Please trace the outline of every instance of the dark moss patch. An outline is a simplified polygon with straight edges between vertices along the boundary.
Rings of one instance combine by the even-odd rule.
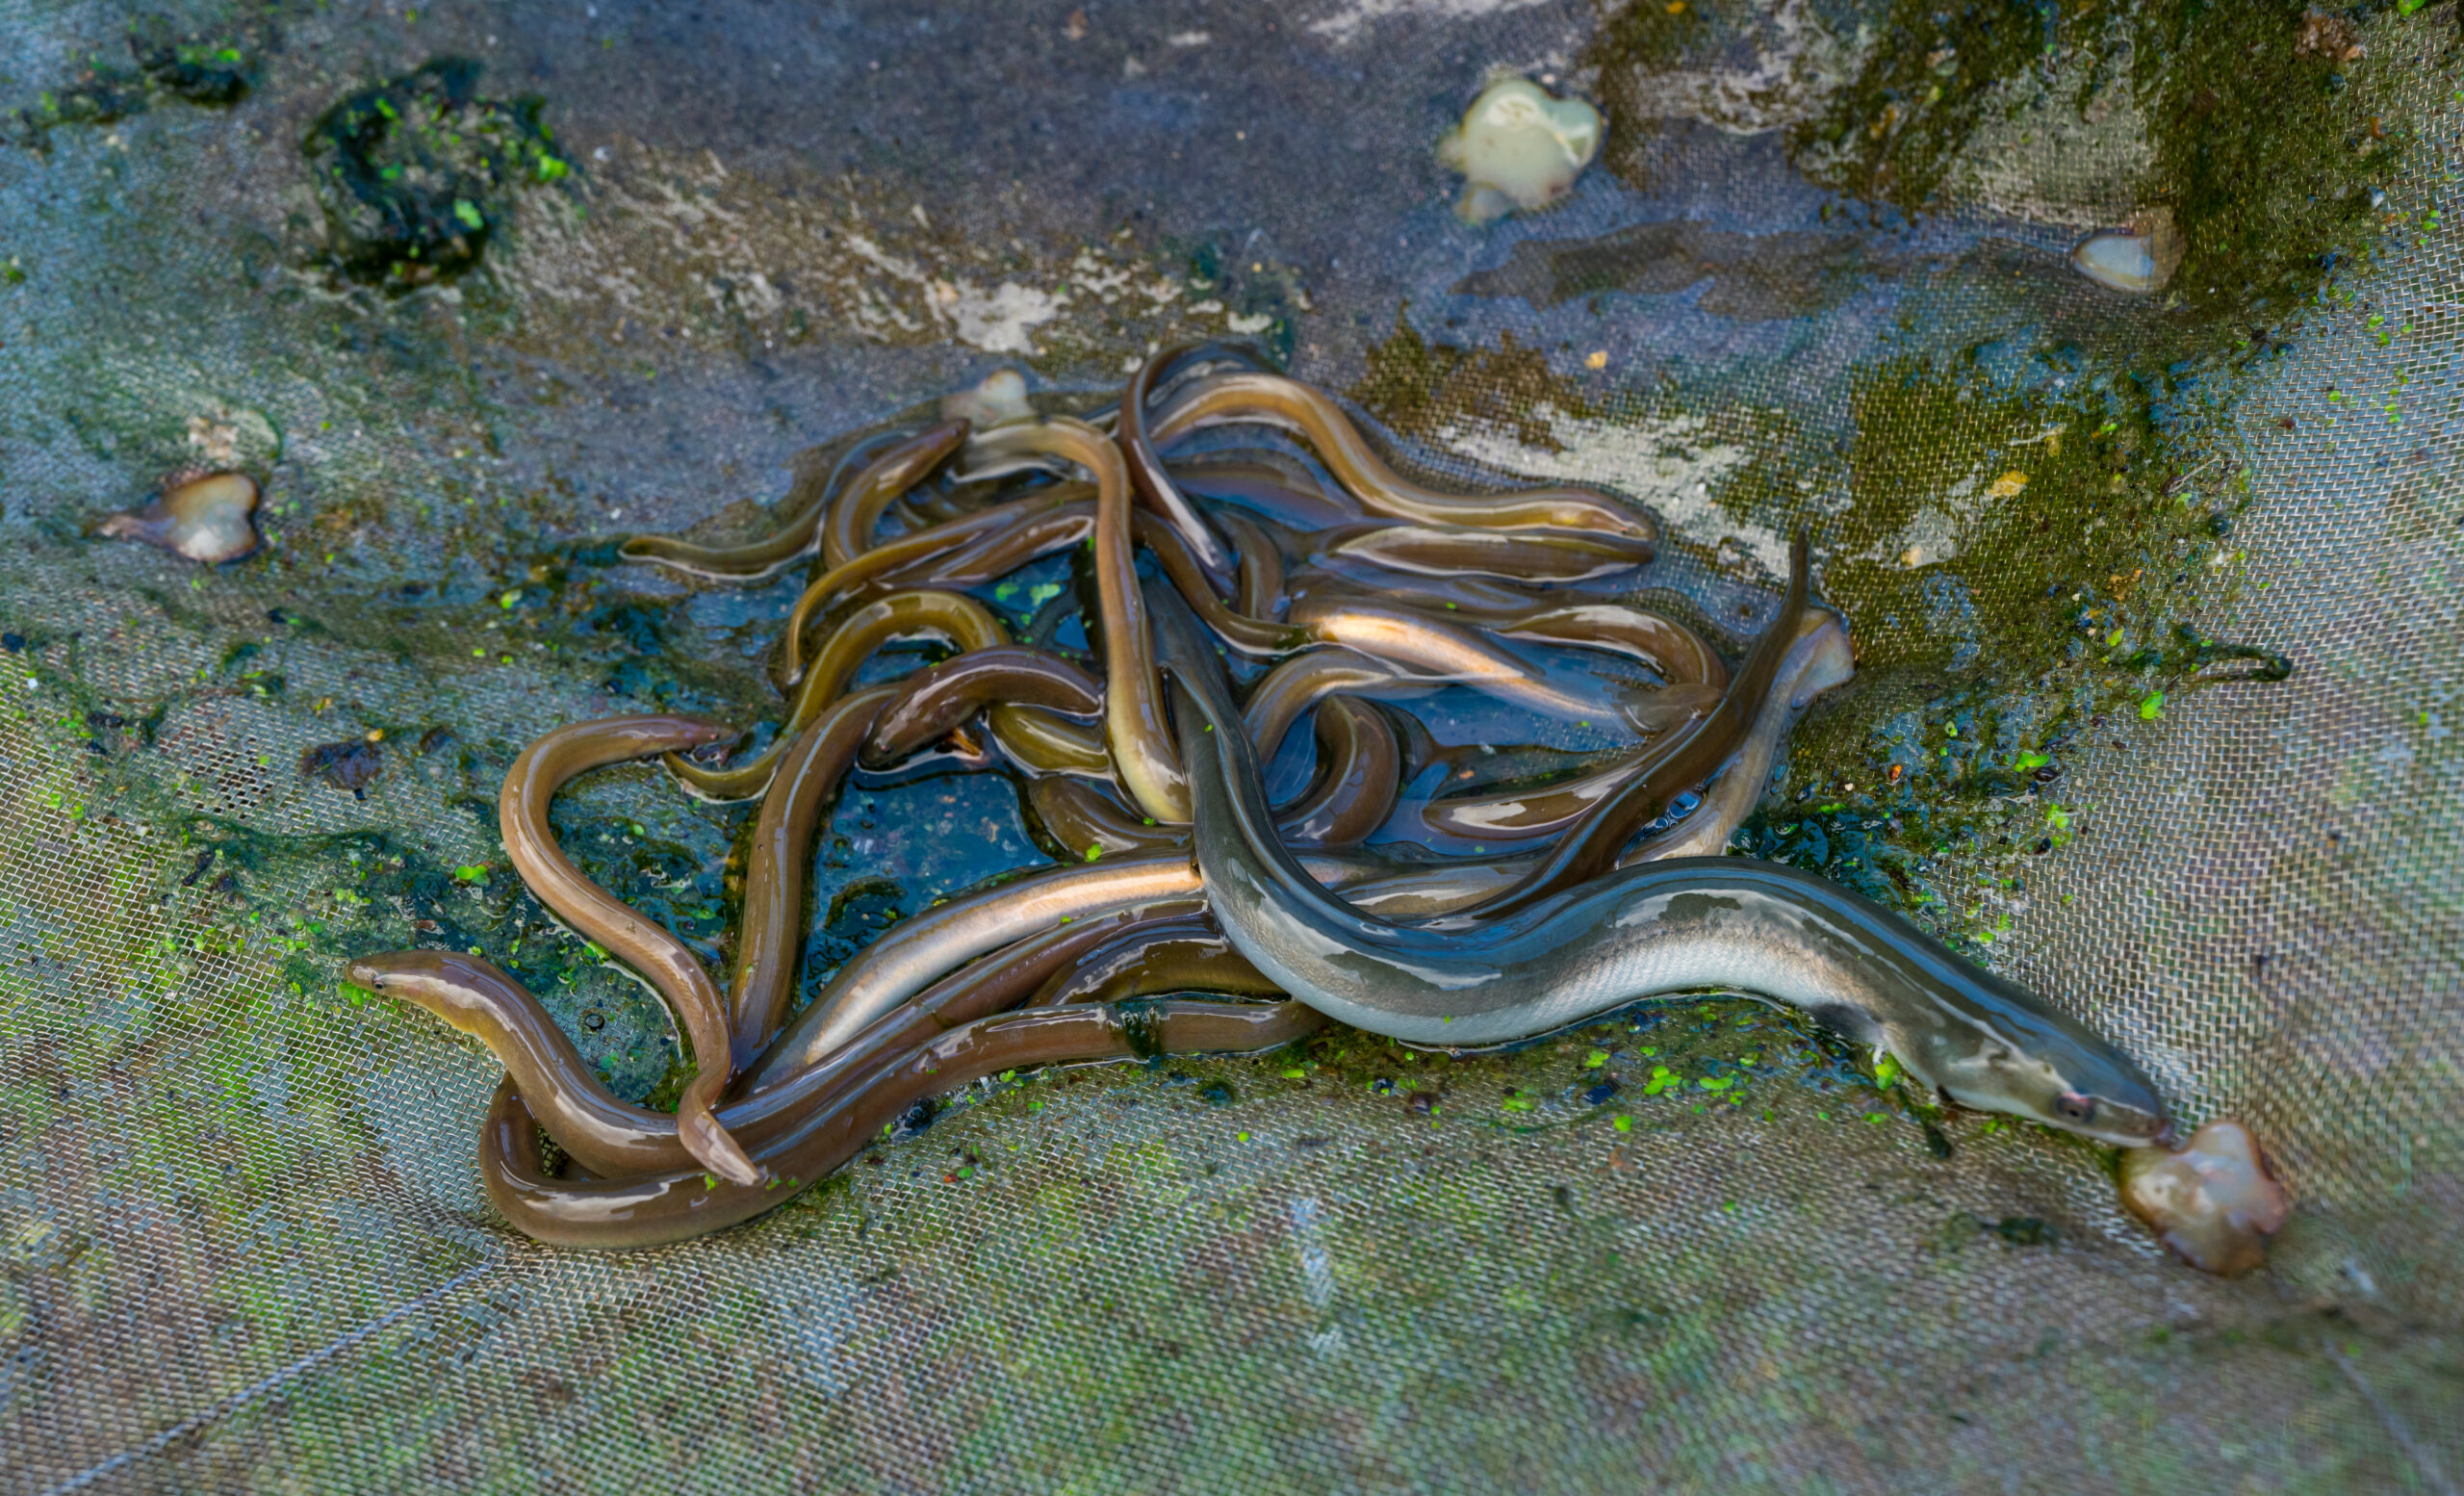
[[[298,765],[301,775],[351,793],[355,799],[365,799],[365,787],[377,778],[382,768],[382,755],[378,744],[357,739],[314,746],[302,752]]]
[[[134,23],[127,43],[135,67],[112,66],[96,56],[83,72],[61,88],[44,90],[33,105],[13,111],[0,138],[37,151],[48,147],[48,132],[60,126],[105,125],[145,112],[160,97],[208,107],[227,107],[244,98],[254,85],[256,62],[272,39],[270,31],[248,39],[218,39],[178,34],[163,16],[147,16]]]
[[[1826,589],[1864,629],[1859,637],[1861,669],[1917,662],[1957,668],[1988,657],[2017,672],[2084,658],[2119,622],[2135,636],[2162,632],[2202,596],[2218,547],[2205,488],[2172,485],[2177,475],[2162,461],[2180,393],[2196,388],[2197,370],[2121,379],[2098,374],[2070,350],[2038,352],[2017,389],[1997,398],[1993,379],[1900,360],[1858,374],[1851,400],[1857,434],[1849,457],[1853,505],[1828,539],[1841,556],[1826,569]],[[1958,480],[1979,491],[1957,522],[1957,556],[1907,555],[1900,543],[1913,521]],[[1973,433],[1999,429],[2002,441],[1981,444]]]
[[[1948,173],[1995,107],[2027,99],[2030,88],[2066,90],[2053,107],[2078,114],[2114,87],[2135,90],[2156,156],[2142,205],[2169,207],[2186,251],[2171,286],[2183,304],[2233,311],[2306,297],[2328,272],[2366,249],[2379,230],[2377,187],[2416,133],[2399,99],[2380,90],[2353,21],[2395,8],[2388,0],[2326,13],[2298,0],[2174,0],[2135,9],[2127,76],[2094,50],[2107,33],[2103,14],[2069,13],[2050,0],[1978,0],[1963,6],[1898,0],[1861,76],[1789,136],[1791,154],[1811,176],[1854,197],[1912,216],[1938,207]],[[2457,48],[2455,28],[2442,26],[2420,39],[2444,54]]]
[[[157,91],[189,103],[222,108],[240,102],[253,87],[256,48],[175,34],[169,22],[160,17],[149,17],[136,24],[129,42],[140,69]]]
[[[554,181],[568,174],[570,167],[554,152],[535,96],[501,102],[477,95],[481,64],[462,59],[439,59],[398,78],[351,93],[331,108],[312,128],[305,146],[327,224],[326,253],[341,271],[353,279],[398,288],[451,277],[477,263],[491,236],[508,214],[514,190],[524,185]]]
[[[1290,363],[1296,345],[1297,318],[1312,309],[1305,288],[1294,268],[1270,257],[1247,258],[1226,251],[1219,241],[1211,238],[1193,245],[1185,241],[1166,245],[1166,254],[1178,254],[1186,264],[1188,284],[1194,296],[1219,300],[1235,317],[1269,319],[1267,326],[1248,335],[1255,339],[1255,349],[1279,367]]]
[[[1504,265],[1466,277],[1451,288],[1453,295],[1522,297],[1539,308],[1609,292],[1671,295],[1709,280],[1700,303],[1705,312],[1739,321],[1768,321],[1810,315],[1835,304],[1855,290],[1866,272],[1894,269],[1868,263],[1856,240],[1833,234],[1787,232],[1753,235],[1732,233],[1685,219],[1628,227],[1594,239],[1572,242],[1519,241]]]
[[[1365,374],[1348,393],[1398,432],[1427,437],[1456,420],[1508,428],[1526,446],[1552,451],[1562,449],[1548,422],[1536,413],[1543,403],[1570,417],[1587,419],[1597,414],[1576,391],[1552,372],[1541,349],[1518,343],[1510,331],[1502,335],[1499,348],[1490,352],[1427,342],[1399,311],[1394,334],[1367,352]]]
[[[2352,28],[2337,14],[2335,34],[2322,39],[2318,8],[2279,0],[2150,7],[2141,17],[2136,47],[2138,85],[2151,108],[2158,191],[2170,202],[2186,249],[2175,283],[2185,302],[2237,307],[2254,300],[2300,298],[2341,263],[2362,252],[2380,230],[2373,201],[2373,184],[2388,178],[2412,132],[2394,96],[2382,97],[2369,57],[2347,58]],[[2449,24],[2421,39],[2451,57],[2457,46],[2457,29]],[[2393,9],[2383,4],[2350,7],[2352,15]]]
[[[1663,106],[1655,84],[1658,77],[1730,39],[1730,31],[1699,2],[1673,11],[1661,0],[1632,0],[1605,16],[1579,57],[1581,65],[1597,70],[1600,106],[1608,123],[1603,145],[1603,165],[1637,189],[1649,188],[1651,145],[1659,136]]]
[[[1800,162],[1824,161],[1818,176],[1851,195],[1914,215],[1932,205],[1948,170],[1983,119],[2000,86],[2041,65],[2057,49],[2062,9],[2052,0],[1987,0],[1947,7],[1931,0],[1901,0],[1891,8],[1863,74],[1818,117],[1790,130],[1790,149]]]

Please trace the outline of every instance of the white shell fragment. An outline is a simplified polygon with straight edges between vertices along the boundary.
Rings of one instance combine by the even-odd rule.
[[[2121,1155],[2120,1181],[2122,1204],[2149,1225],[2171,1251],[2201,1271],[2233,1277],[2253,1271],[2266,1263],[2264,1238],[2281,1228],[2290,1212],[2286,1191],[2268,1174],[2256,1143],[2245,1126],[2221,1120],[2200,1128],[2178,1152],[2153,1148],[2128,1149]]]
[[[1567,195],[1579,173],[1596,156],[1604,130],[1600,114],[1580,99],[1557,99],[1527,79],[1509,78],[1488,87],[1438,145],[1440,162],[1467,177],[1456,211],[1468,223],[1485,223],[1513,211],[1542,208]]]
[[[965,419],[976,431],[1029,418],[1035,413],[1028,400],[1025,380],[1016,370],[1004,368],[993,372],[974,386],[943,397],[938,409],[943,420]]]
[[[2073,248],[2070,258],[2075,268],[2087,277],[2113,290],[2135,295],[2150,295],[2162,289],[2179,266],[2184,250],[2169,210],[2161,208],[2137,216],[2127,227],[2092,235]]]
[[[157,499],[141,507],[105,516],[95,531],[109,537],[137,540],[209,564],[236,560],[252,553],[259,544],[252,518],[261,495],[257,483],[244,474],[225,472],[187,477],[167,485]]]

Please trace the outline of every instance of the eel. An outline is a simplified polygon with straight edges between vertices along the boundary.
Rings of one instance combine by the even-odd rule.
[[[757,817],[747,860],[734,970],[727,999],[732,1019],[733,1069],[750,1066],[779,1025],[791,999],[806,931],[806,893],[820,809],[851,767],[895,687],[877,686],[844,697],[825,710],[801,734],[781,760]]]
[[[781,516],[768,535],[735,546],[710,547],[661,534],[634,534],[618,547],[621,558],[654,562],[690,575],[715,580],[758,582],[775,575],[816,549],[818,524],[851,474],[870,465],[886,447],[902,439],[897,432],[885,432],[858,441],[834,463],[825,467],[821,461],[828,447],[807,449],[791,461],[796,476],[776,509]]]
[[[1956,958],[1900,916],[1800,869],[1740,858],[1681,858],[1624,868],[1509,917],[1448,931],[1378,918],[1325,891],[1274,835],[1256,762],[1214,652],[1169,589],[1149,587],[1162,664],[1172,680],[1176,731],[1194,800],[1195,854],[1211,912],[1230,942],[1270,981],[1326,1017],[1402,1042],[1466,1048],[1508,1044],[1556,1030],[1647,998],[1723,991],[1799,1010],[1855,1042],[1889,1050],[1916,1084],[1975,1109],[2010,1114],[2120,1147],[2142,1146],[2169,1132],[2163,1103],[2137,1066],[2102,1037],[2011,983]]]
[[[1130,479],[1140,500],[1168,526],[1205,580],[1207,596],[1215,599],[1230,592],[1237,563],[1231,551],[1175,484],[1149,436],[1147,405],[1158,380],[1203,347],[1186,343],[1158,352],[1139,368],[1122,393],[1115,435]]]
[[[976,444],[991,459],[1013,456],[1051,457],[1088,469],[1098,490],[1093,559],[1106,674],[1105,735],[1116,768],[1142,811],[1162,822],[1186,823],[1189,818],[1185,787],[1163,717],[1161,694],[1134,563],[1129,481],[1118,449],[1091,426],[1077,421],[1055,420],[1008,426],[983,435]]]
[[[1369,512],[1427,524],[1513,529],[1536,527],[1605,530],[1656,540],[1656,528],[1648,517],[1603,493],[1584,487],[1552,487],[1481,495],[1444,494],[1408,481],[1376,453],[1348,416],[1325,394],[1297,381],[1258,371],[1238,371],[1206,376],[1170,400],[1155,419],[1148,435],[1159,450],[1201,427],[1229,423],[1257,423],[1291,431],[1305,439],[1338,480]]]
[[[679,1103],[677,1122],[683,1148],[714,1173],[739,1184],[758,1183],[759,1174],[749,1157],[713,1116],[714,1101],[732,1075],[732,1025],[726,1002],[693,953],[668,930],[625,904],[584,876],[559,847],[549,820],[549,806],[558,787],[587,769],[732,737],[732,730],[690,717],[643,714],[586,722],[555,729],[527,745],[509,770],[500,793],[500,830],[509,857],[530,892],[575,929],[648,978],[669,1005],[700,1069]]]
[[[941,737],[985,709],[1000,705],[1027,705],[1076,717],[1093,717],[1101,711],[1101,686],[1094,677],[1070,660],[1027,646],[1000,645],[962,654],[899,681],[894,697],[883,708],[861,751],[865,767],[880,770]]]
[[[825,564],[833,569],[843,566],[869,548],[874,528],[888,505],[940,466],[966,442],[969,423],[960,420],[940,423],[897,444],[872,462],[828,507],[818,530]]]
[[[928,589],[891,593],[861,605],[842,619],[805,675],[777,738],[768,749],[740,763],[720,767],[705,765],[671,751],[664,760],[673,774],[692,789],[716,800],[744,799],[760,793],[768,786],[788,744],[836,698],[842,686],[868,656],[888,641],[925,635],[947,639],[962,653],[1009,643],[1001,625],[983,605],[962,594]]]
[[[739,1223],[783,1202],[840,1167],[884,1135],[917,1101],[1014,1069],[1171,1054],[1250,1052],[1280,1047],[1321,1027],[1322,1017],[1296,1002],[1243,1003],[1182,999],[1119,1007],[1080,1005],[992,1016],[950,1030],[875,1067],[757,1150],[757,1161],[777,1183],[748,1185],[688,1170],[578,1181],[552,1177],[543,1167],[538,1126],[511,1077],[499,1085],[482,1128],[478,1160],[489,1198],[517,1229],[549,1246],[623,1251],[676,1243]]]

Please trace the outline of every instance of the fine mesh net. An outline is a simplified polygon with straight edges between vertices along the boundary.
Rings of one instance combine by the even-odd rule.
[[[0,1466],[12,1489],[2453,1490],[2464,1476],[2458,658],[2458,5],[1801,1],[1307,0],[1254,6],[188,6],[167,16],[13,3],[0,55]],[[1798,527],[1858,638],[1860,679],[1814,710],[1737,849],[1826,870],[2092,1021],[2142,1061],[2182,1118],[2248,1122],[2297,1203],[2264,1274],[2222,1281],[2174,1262],[2121,1210],[2093,1149],[1975,1115],[1927,1120],[1810,1032],[1740,1001],[1663,1006],[1498,1057],[1420,1056],[1341,1030],[1273,1057],[1088,1069],[986,1084],[756,1225],[629,1256],[546,1251],[508,1231],[478,1187],[475,1133],[499,1067],[430,1018],[342,987],[346,956],[416,944],[477,946],[524,977],[623,1095],[674,1096],[677,1041],[660,1006],[522,892],[494,833],[494,789],[521,745],[552,725],[660,704],[747,722],[775,709],[759,667],[799,582],[707,588],[614,561],[601,540],[638,529],[750,536],[800,451],[1016,366],[1049,395],[1100,394],[1157,346],[1245,337],[1373,417],[1402,463],[1436,477],[1578,477],[1651,505],[1668,535],[1643,593],[1737,650],[1769,612]],[[951,775],[851,787],[824,829],[805,990],[898,916],[1042,853],[1007,780]],[[640,766],[581,781],[554,813],[584,869],[722,959],[746,811],[699,806]],[[1602,157],[1553,209],[1468,228],[1432,145],[1495,67],[1601,102]],[[266,483],[265,552],[218,569],[86,530],[186,466],[239,467]],[[2178,237],[2180,269],[2149,296],[2095,285],[2066,257],[2092,230]],[[348,102],[445,100],[434,137],[379,149],[336,141]],[[985,594],[1018,624],[1070,603],[1065,566]]]

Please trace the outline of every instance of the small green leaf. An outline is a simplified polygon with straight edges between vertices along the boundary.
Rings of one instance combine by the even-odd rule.
[[[2151,693],[2139,704],[2139,715],[2143,720],[2155,720],[2161,715],[2166,694],[2160,690]]]
[[[476,883],[486,880],[487,870],[484,865],[471,864],[458,866],[454,870],[454,876],[459,880],[466,883]]]
[[[555,157],[542,153],[537,164],[537,180],[542,183],[553,182],[569,175],[569,167],[565,162]]]
[[[2034,751],[2020,753],[2013,761],[2014,769],[2019,771],[2029,771],[2048,765],[2052,761],[2049,756]]]
[[[1084,861],[1090,864],[1098,862],[1102,854],[1102,847],[1098,844],[1091,844],[1085,850]]]
[[[1632,1124],[1630,1114],[1616,1114],[1612,1120],[1612,1124],[1616,1131],[1623,1133],[1630,1132]]]
[[[475,231],[485,227],[485,220],[478,208],[470,200],[457,198],[452,205],[456,217],[467,228]]]
[[[1583,1066],[1587,1069],[1599,1069],[1605,1066],[1610,1056],[1607,1051],[1601,1049],[1594,1049],[1586,1055]]]

